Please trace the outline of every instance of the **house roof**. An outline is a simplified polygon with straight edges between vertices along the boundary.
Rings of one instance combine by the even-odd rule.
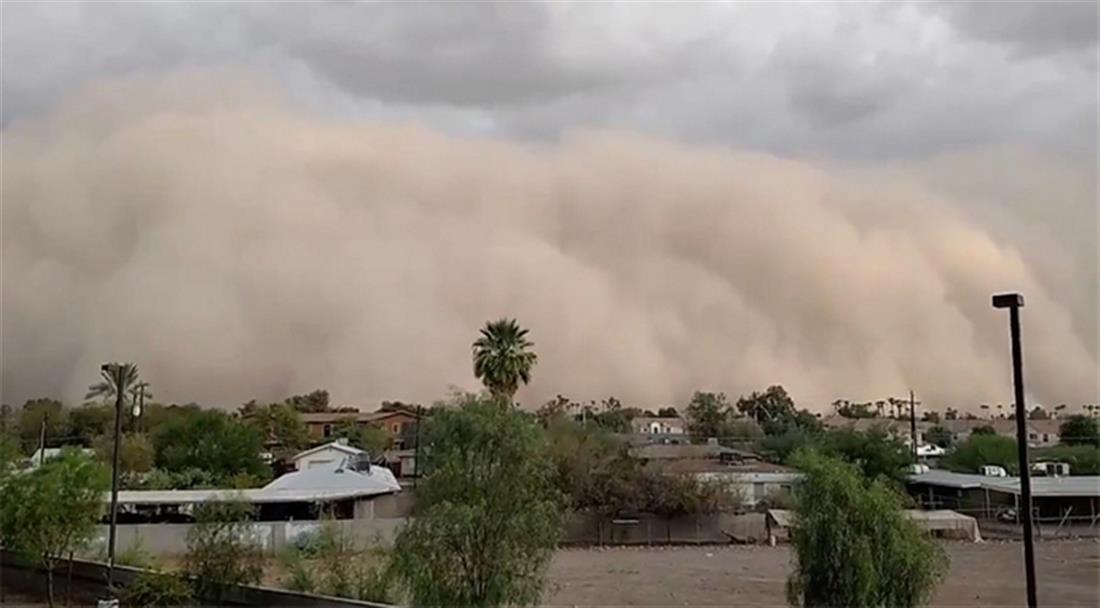
[[[697,459],[669,459],[649,462],[649,468],[665,473],[674,474],[718,473],[723,474],[792,474],[798,473],[795,469],[782,465],[759,461],[739,463],[723,463],[717,460]]]
[[[958,473],[944,470],[934,469],[921,473],[913,474],[908,477],[910,483],[917,483],[962,489],[980,488],[985,481],[992,478],[983,475]]]
[[[301,418],[306,424],[333,423],[344,422],[350,420],[363,423],[370,422],[378,422],[393,417],[403,417],[416,418],[416,414],[403,410],[399,411],[348,412],[320,412],[302,413]]]
[[[1067,477],[1032,477],[1031,482],[1031,491],[1033,496],[1043,497],[1087,496],[1100,497],[1100,476],[1069,476]],[[992,490],[1013,494],[1020,494],[1020,479],[1015,477],[1007,478],[990,478],[984,485]]]
[[[362,470],[356,470],[350,467],[350,459],[345,459],[341,466],[316,468],[288,473],[274,480],[260,491],[266,496],[292,495],[297,492],[308,491],[351,491],[360,495],[381,494],[399,491],[400,487],[391,471],[385,467],[371,466]]]
[[[292,457],[293,462],[328,449],[333,449],[341,452],[349,456],[354,456],[366,454],[365,451],[343,443],[337,442],[332,442],[323,444],[297,454]]]
[[[178,505],[217,502],[243,501],[255,504],[302,502],[322,502],[360,498],[392,493],[400,491],[401,487],[389,470],[383,467],[372,467],[364,471],[356,471],[348,467],[346,458],[342,466],[310,469],[286,474],[259,489],[233,490],[223,489],[144,491],[119,491],[119,503],[125,505]]]
[[[631,455],[644,460],[667,459],[717,459],[722,453],[733,454],[743,454],[743,452],[715,444],[648,444],[631,448]]]
[[[844,428],[853,429],[866,432],[874,429],[879,428],[885,431],[903,431],[908,432],[910,424],[908,420],[901,420],[877,417],[873,418],[847,418],[840,416],[834,415],[823,418],[822,422],[826,427],[834,429]]]

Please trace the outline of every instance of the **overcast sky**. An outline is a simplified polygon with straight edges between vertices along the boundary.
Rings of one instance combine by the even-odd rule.
[[[458,4],[232,3],[19,4],[3,3],[3,124],[43,112],[69,91],[99,76],[153,75],[187,67],[238,66],[270,75],[296,99],[338,116],[397,118],[424,121],[456,133],[551,139],[573,127],[638,128],[685,141],[738,146],[790,156],[852,160],[914,157],[992,145],[1026,144],[1073,156],[1095,157],[1097,139],[1097,6],[1095,2],[768,4]]]

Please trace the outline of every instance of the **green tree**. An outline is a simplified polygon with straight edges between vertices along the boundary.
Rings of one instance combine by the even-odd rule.
[[[273,403],[266,406],[259,406],[253,401],[242,406],[238,412],[240,418],[258,431],[266,443],[272,443],[278,446],[278,450],[288,456],[299,451],[309,443],[309,437],[307,428],[298,409],[288,403]]]
[[[1100,448],[1100,423],[1095,419],[1080,415],[1073,415],[1061,424],[1059,430],[1060,442],[1066,445],[1088,445]]]
[[[903,482],[906,466],[912,463],[912,454],[907,446],[880,428],[874,428],[867,432],[850,429],[837,429],[826,434],[822,441],[822,450],[826,453],[856,465],[868,479],[875,479],[881,476]]]
[[[950,430],[944,427],[938,425],[929,428],[925,435],[927,441],[931,444],[944,448],[948,448],[952,445],[954,438]]]
[[[288,397],[285,402],[298,412],[307,413],[312,413],[329,411],[330,403],[330,397],[328,391],[323,389],[317,389],[307,394]]]
[[[1100,475],[1100,449],[1090,445],[1060,445],[1047,448],[1039,448],[1032,452],[1032,461],[1048,460],[1068,463],[1070,468],[1070,475]]]
[[[796,410],[794,402],[783,387],[779,385],[772,385],[762,392],[753,392],[749,396],[739,398],[736,405],[738,411],[754,420],[759,424],[763,425],[770,422],[777,422],[792,417]]]
[[[773,462],[785,463],[798,449],[819,444],[821,440],[821,434],[801,426],[792,426],[779,433],[769,434],[758,441],[757,448],[761,455]]]
[[[878,416],[878,411],[873,408],[870,402],[857,403],[844,400],[836,400],[833,404],[838,414],[842,417],[853,419],[868,418],[873,418]]]
[[[562,498],[553,485],[553,467],[547,448],[545,434],[533,416],[500,407],[495,401],[475,401],[456,408],[439,409],[425,424],[423,453],[425,476],[418,491],[419,514],[396,537],[393,567],[411,592],[414,605],[442,606],[447,605],[475,606],[528,605],[538,602],[544,583],[544,572],[559,537],[562,520]]]
[[[0,478],[14,470],[17,466],[19,461],[22,457],[22,452],[20,448],[18,439],[14,436],[6,434],[0,434]]]
[[[93,536],[96,524],[102,514],[104,493],[108,487],[109,480],[106,468],[76,450],[65,449],[59,457],[48,460],[41,466],[27,473],[5,476],[0,489],[0,538],[4,546],[35,560],[47,572],[47,600],[52,607],[54,599],[53,571],[61,560],[86,546]]]
[[[68,410],[66,418],[67,435],[72,439],[77,441],[89,447],[98,436],[113,433],[114,408],[113,404],[91,403],[86,403],[79,407]]]
[[[59,401],[47,398],[29,399],[22,407],[19,417],[19,436],[24,453],[30,454],[40,446],[41,434],[44,421],[48,446],[51,438],[56,438],[64,433],[63,404]]]
[[[526,384],[530,382],[532,371],[537,362],[537,355],[531,350],[534,345],[527,337],[528,330],[520,327],[515,319],[503,318],[494,322],[488,322],[480,331],[480,337],[472,344],[475,377],[481,380],[487,389],[496,397],[510,403],[521,383]]]
[[[996,435],[973,434],[964,441],[955,446],[953,451],[946,455],[942,461],[942,465],[949,470],[968,473],[977,473],[983,465],[1000,466],[1010,473],[1018,473],[1018,453],[1015,439]]]
[[[714,437],[719,437],[730,414],[730,404],[725,394],[708,392],[696,391],[686,409],[687,429],[692,438],[703,439]]]
[[[228,483],[234,478],[243,474],[259,480],[270,477],[270,470],[261,460],[263,444],[261,435],[255,428],[218,410],[189,410],[181,415],[171,418],[154,431],[153,438],[156,466],[170,473],[180,473],[194,468],[205,471],[220,483]]]
[[[996,429],[990,425],[981,425],[983,426],[978,426],[972,429],[971,434],[973,436],[993,436],[997,435]]]
[[[657,417],[679,417],[680,415],[678,411],[675,407],[669,407],[659,408],[657,412]]]
[[[346,439],[349,445],[365,451],[373,457],[381,454],[390,447],[391,440],[389,435],[379,426],[371,424],[357,424],[355,417],[349,417],[333,429],[332,437]]]
[[[791,532],[794,566],[787,585],[788,602],[793,606],[820,607],[843,606],[857,608],[909,608],[925,604],[947,571],[948,557],[941,547],[903,514],[904,498],[883,480],[866,481],[855,466],[805,450],[794,458],[805,477],[795,491],[795,509]]]
[[[602,401],[602,409],[594,414],[593,419],[596,424],[614,433],[629,433],[632,429],[632,420],[641,415],[641,409],[630,407],[623,407],[620,401],[614,397],[610,397]]]
[[[119,471],[125,486],[130,487],[137,485],[136,480],[140,475],[148,472],[154,467],[155,451],[152,443],[146,434],[127,433],[122,435],[119,453]],[[109,465],[112,461],[113,455],[113,437],[108,435],[102,435],[94,439],[93,446],[99,459]]]
[[[253,515],[251,504],[241,502],[214,502],[201,505],[195,509],[196,524],[188,531],[186,539],[188,549],[184,561],[184,571],[193,581],[196,596],[203,600],[216,602],[222,599],[227,588],[234,585],[258,583],[263,575],[262,562],[259,549],[251,540],[249,523]]]

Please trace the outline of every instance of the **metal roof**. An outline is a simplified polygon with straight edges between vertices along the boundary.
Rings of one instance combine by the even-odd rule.
[[[965,474],[952,472],[943,470],[934,469],[923,473],[909,475],[909,483],[919,483],[964,489],[976,488],[980,488],[984,482],[993,478],[975,474]]]
[[[965,474],[939,470],[932,470],[927,472],[908,476],[910,483],[918,483],[963,489],[983,488],[988,490],[1012,494],[1020,494],[1020,482],[1018,477],[994,477],[971,474]],[[1032,495],[1037,497],[1082,496],[1100,496],[1100,476],[1070,476],[1066,477],[1031,477]]]
[[[1031,477],[1031,491],[1033,496],[1100,496],[1100,476],[1068,476],[1064,477]],[[1013,477],[1009,478],[991,478],[985,485],[988,489],[1014,494],[1020,494],[1020,482],[1018,478]]]
[[[260,489],[233,490],[227,489],[140,491],[119,491],[119,503],[125,505],[177,505],[216,502],[243,501],[258,504],[269,503],[322,502],[352,499],[399,492],[401,488],[388,468],[373,466],[364,471],[357,471],[348,467],[346,458],[342,466],[317,468],[294,472],[282,476]]]

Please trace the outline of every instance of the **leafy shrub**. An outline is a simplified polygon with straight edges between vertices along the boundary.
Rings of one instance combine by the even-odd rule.
[[[1010,438],[996,435],[980,435],[972,433],[969,438],[956,446],[954,450],[945,456],[941,462],[944,467],[952,471],[968,473],[978,473],[981,467],[986,465],[1001,466],[1010,474],[1016,474],[1018,470],[1018,455],[1016,441]]]
[[[262,569],[257,549],[251,541],[249,521],[252,513],[251,506],[243,502],[206,503],[195,510],[197,523],[188,531],[187,538],[188,551],[184,561],[184,569],[194,582],[196,595],[205,600],[219,600],[228,586],[258,583],[262,576]]]
[[[145,548],[139,537],[135,542],[131,544],[120,553],[116,554],[116,563],[128,566],[147,569],[156,565],[156,558]]]
[[[884,477],[868,481],[855,465],[807,451],[796,454],[795,461],[806,476],[795,491],[796,505],[791,532],[794,566],[787,585],[788,602],[793,606],[913,607],[925,604],[948,568],[947,554],[928,534],[902,514],[904,501]]]
[[[1037,449],[1033,452],[1032,460],[1048,460],[1066,463],[1070,465],[1070,475],[1100,475],[1100,449],[1089,445],[1060,445],[1055,447]]]
[[[193,602],[190,587],[185,579],[170,573],[159,571],[145,571],[138,575],[135,579],[125,590],[122,599],[125,606],[179,606],[188,605]]]
[[[279,556],[282,565],[287,574],[282,581],[283,586],[293,591],[308,593],[313,592],[316,585],[308,563],[297,547],[290,547]]]

